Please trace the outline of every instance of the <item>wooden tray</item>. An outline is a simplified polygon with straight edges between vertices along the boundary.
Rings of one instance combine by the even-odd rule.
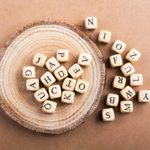
[[[66,23],[58,22],[39,22],[28,26],[14,36],[14,38],[10,40],[6,47],[0,51],[2,56],[0,64],[0,94],[1,98],[0,100],[1,106],[7,115],[20,124],[25,127],[38,132],[48,133],[55,134],[59,134],[70,130],[81,124],[85,118],[91,114],[95,110],[98,105],[103,89],[105,78],[105,67],[101,52],[91,40],[84,34],[72,25]],[[70,50],[70,59],[69,63],[64,64],[67,68],[77,61],[78,55],[82,52],[90,53],[93,58],[91,65],[88,67],[84,68],[84,73],[81,78],[89,82],[89,88],[87,92],[83,95],[77,94],[75,98],[75,103],[71,105],[63,104],[57,100],[58,106],[55,114],[46,114],[41,111],[41,103],[36,102],[33,96],[33,92],[26,91],[25,86],[25,81],[22,77],[22,68],[28,65],[32,65],[32,59],[34,54],[38,52],[45,54],[50,57],[55,55],[56,51],[60,48],[64,48]],[[37,68],[37,76],[39,77],[46,69]]]

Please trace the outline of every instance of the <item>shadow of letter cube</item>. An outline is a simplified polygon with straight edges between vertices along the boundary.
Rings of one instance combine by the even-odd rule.
[[[65,67],[63,66],[61,66],[55,70],[54,73],[54,74],[57,79],[57,80],[61,81],[62,80],[68,76],[68,73]]]
[[[27,79],[34,78],[36,77],[35,68],[36,67],[31,66],[27,66],[23,68],[23,72],[22,73],[24,78],[29,78]]]
[[[85,28],[88,29],[96,29],[97,27],[97,18],[95,17],[87,17],[85,20]]]
[[[93,57],[89,54],[85,53],[81,53],[79,56],[78,60],[78,64],[83,66],[87,66],[90,65],[92,58]]]
[[[26,82],[26,89],[30,91],[35,91],[39,90],[39,79],[27,79]]]
[[[57,52],[57,56],[56,57],[59,62],[65,62],[69,61],[69,51],[64,49],[59,49]]]
[[[49,97],[49,96],[45,88],[42,88],[40,89],[34,93],[34,95],[35,99],[39,102],[42,102],[48,99]]]
[[[63,103],[67,103],[70,104],[74,103],[75,92],[69,91],[63,91],[62,94],[61,100]]]
[[[110,56],[109,59],[111,67],[115,68],[113,67],[119,67],[123,65],[123,63],[122,58],[120,54],[117,54]]]
[[[54,99],[62,97],[61,96],[61,89],[60,85],[56,84],[58,85],[53,85],[49,87],[49,94],[51,99]]]
[[[47,87],[48,87],[53,84],[56,80],[54,76],[48,71],[44,73],[40,78],[41,82]]]
[[[114,121],[115,120],[115,116],[113,108],[104,108],[106,109],[102,109],[102,117],[103,121]]]
[[[47,58],[47,56],[45,56],[45,55],[40,53],[36,53],[33,58],[33,64],[37,66],[42,67],[44,66]]]
[[[46,113],[55,113],[56,107],[57,107],[57,103],[49,100],[47,100],[43,102],[42,111]]]
[[[138,96],[138,101],[141,102],[150,102],[150,90],[140,90]]]
[[[76,80],[71,78],[67,78],[63,81],[62,88],[63,89],[69,91],[74,91],[74,89],[76,84]]]
[[[128,113],[133,112],[133,102],[131,101],[121,101],[120,104],[120,112],[124,113]]]

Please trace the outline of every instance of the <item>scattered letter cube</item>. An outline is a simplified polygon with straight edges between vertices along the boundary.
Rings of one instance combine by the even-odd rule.
[[[73,77],[71,78],[75,78],[75,79],[79,77],[83,74],[84,71],[83,70],[79,64],[75,64],[68,69],[69,74]]]
[[[135,72],[135,70],[132,64],[131,63],[128,63],[124,64],[122,67],[121,65],[121,70],[123,74],[125,77],[129,76]]]
[[[62,97],[61,96],[61,89],[60,85],[56,84],[58,85],[53,85],[49,87],[49,94],[51,99],[54,99]]]
[[[138,86],[143,85],[143,78],[142,74],[132,74],[130,77],[130,85],[133,86]]]
[[[116,94],[109,93],[107,96],[106,101],[106,105],[114,107],[117,107],[119,102],[119,96],[120,95]]]
[[[131,101],[121,101],[120,104],[120,112],[124,113],[128,113],[133,112],[133,102]]]
[[[42,111],[46,113],[55,113],[56,107],[57,107],[57,103],[49,100],[45,100],[47,101],[44,101],[42,108]]]
[[[97,27],[97,18],[95,17],[87,17],[85,20],[85,28],[88,29],[96,29]]]
[[[115,76],[113,82],[113,87],[117,89],[123,89],[125,87],[126,83],[126,78],[121,76]]]
[[[79,79],[76,84],[75,89],[76,92],[81,93],[85,93],[87,91],[88,87],[88,83],[86,81]]]
[[[127,53],[126,58],[126,59],[133,63],[137,61],[138,61],[141,56],[141,54],[138,50],[134,49],[132,49]]]
[[[26,82],[26,89],[30,91],[37,91],[39,88],[39,79],[27,79]]]
[[[34,93],[34,95],[35,99],[39,102],[42,102],[48,99],[49,97],[49,96],[45,88],[42,88],[40,89]]]
[[[85,53],[81,53],[79,56],[78,60],[78,64],[82,66],[86,66],[90,65],[92,58],[93,57],[89,54]]]
[[[57,68],[61,65],[60,64],[55,58],[56,57],[52,57],[47,60],[45,66],[46,64],[47,69],[51,72],[52,72]]]
[[[127,45],[123,42],[119,40],[116,40],[113,45],[112,48],[112,50],[120,54],[125,50],[126,46]]]
[[[115,116],[113,108],[106,108],[102,110],[102,117],[103,121],[114,121],[115,120]]]
[[[26,78],[35,78],[36,77],[35,68],[36,67],[31,66],[27,66],[23,68],[23,77]]]
[[[71,91],[63,91],[62,94],[61,101],[64,103],[69,103],[67,104],[71,103],[70,104],[74,103],[74,101],[75,93]]]
[[[68,73],[65,67],[63,66],[61,66],[55,70],[54,73],[54,74],[57,79],[57,80],[61,81],[62,80],[68,76]]]
[[[135,92],[130,86],[126,86],[123,90],[120,91],[120,93],[123,97],[124,99],[129,100],[134,97],[136,93]]]
[[[69,61],[69,51],[64,49],[59,49],[57,52],[57,60],[60,62],[65,62]]]
[[[150,90],[140,90],[138,96],[138,101],[141,102],[150,102]]]
[[[76,83],[76,80],[71,78],[67,78],[63,81],[62,88],[63,89],[69,91],[73,91],[75,87]]]
[[[56,80],[52,74],[48,71],[46,72],[42,75],[40,79],[43,84],[47,87],[48,87],[53,84]]]
[[[98,41],[104,43],[109,43],[111,39],[111,32],[106,30],[101,30],[98,37]]]
[[[114,67],[112,68],[122,66],[123,64],[122,58],[120,54],[115,54],[117,55],[113,55],[109,57],[111,67]]]
[[[37,66],[42,67],[44,66],[47,58],[48,57],[40,53],[36,53],[33,58],[33,64]]]

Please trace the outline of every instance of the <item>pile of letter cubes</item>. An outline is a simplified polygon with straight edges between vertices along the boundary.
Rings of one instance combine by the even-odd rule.
[[[59,49],[57,52],[56,57],[47,58],[47,56],[43,54],[40,53],[36,53],[33,58],[33,65],[35,66],[25,66],[23,69],[23,77],[26,78],[26,89],[30,91],[34,91],[34,96],[37,101],[43,103],[42,110],[43,112],[50,113],[54,113],[56,109],[57,105],[56,101],[53,100],[57,99],[61,99],[61,102],[65,103],[70,104],[74,103],[75,93],[76,92],[80,93],[82,94],[86,92],[88,88],[88,82],[85,81],[80,79],[80,78],[84,72],[82,66],[86,67],[86,66],[90,65],[92,58],[93,57],[89,54],[85,53],[81,53],[79,56],[78,61],[77,63],[72,65],[69,69],[66,69],[64,65],[61,65],[68,62],[69,60],[69,50]],[[37,78],[36,73],[36,67],[46,67],[47,71],[40,78]],[[59,82],[61,81],[62,85]],[[39,86],[42,85],[42,87]],[[41,85],[40,83],[41,80]]]
[[[141,86],[143,83],[143,78],[142,74],[136,73],[133,64],[138,61],[141,56],[141,53],[136,49],[131,49],[127,54],[125,58],[126,58],[127,63],[123,64],[123,60],[121,55],[124,51],[126,47],[125,43],[119,40],[116,40],[112,46],[111,50],[116,54],[113,55],[109,57],[110,64],[112,68],[120,68],[121,72],[122,72],[122,76],[116,75],[113,80],[112,87],[121,91],[120,92],[121,99],[119,102],[119,95],[114,93],[109,93],[107,96],[106,101],[106,105],[110,107],[111,108],[104,108],[102,111],[102,117],[104,121],[113,121],[115,118],[114,109],[111,107],[117,107],[120,103],[120,112],[124,113],[128,113],[133,112],[133,103],[132,99],[136,94],[136,93],[133,88],[133,87],[137,86]],[[106,30],[101,30],[98,37],[98,41],[104,43],[109,43],[111,40],[111,32]],[[150,90],[140,90],[138,93],[138,101],[141,102],[150,102]],[[85,20],[85,28],[88,29],[96,29],[97,27],[97,21],[96,17],[87,17]],[[127,79],[129,79],[130,83],[129,84],[131,85],[127,85]]]

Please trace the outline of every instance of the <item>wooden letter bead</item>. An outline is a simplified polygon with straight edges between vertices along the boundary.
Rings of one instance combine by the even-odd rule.
[[[29,78],[30,79],[31,78],[35,78],[36,77],[35,68],[36,67],[31,66],[27,66],[23,68],[23,77],[25,78]]]
[[[106,108],[102,110],[102,117],[103,121],[114,121],[115,120],[115,116],[113,108]]]
[[[75,78],[75,79],[79,77],[83,74],[84,71],[83,70],[79,64],[75,64],[68,69],[69,74],[73,77],[71,78]]]
[[[138,86],[143,85],[143,78],[142,74],[132,74],[130,77],[130,85],[133,86]]]
[[[133,112],[133,102],[131,101],[121,101],[120,104],[120,112],[124,113],[128,113]]]
[[[141,90],[139,91],[138,100],[140,102],[150,102],[150,90]]]
[[[123,90],[120,91],[120,94],[125,98],[123,99],[129,100],[134,97],[136,93],[135,92],[130,86],[126,86]]]
[[[122,66],[123,64],[122,58],[120,54],[115,54],[117,55],[113,55],[109,57],[111,67],[114,67],[112,68]]]
[[[60,49],[57,51],[57,56],[56,56],[58,61],[61,62],[65,62],[69,61],[69,51],[68,50]]]
[[[43,84],[47,87],[48,87],[53,84],[56,80],[52,74],[48,71],[46,72],[42,75],[40,79]]]
[[[126,83],[126,78],[121,76],[115,76],[113,82],[113,87],[117,89],[123,89],[125,87]]]
[[[97,27],[97,18],[95,17],[87,17],[85,20],[85,28],[88,29],[96,29]]]
[[[98,37],[98,41],[104,43],[109,43],[111,40],[111,35],[112,35],[110,31],[105,30],[101,30]]]
[[[48,99],[49,97],[49,96],[45,88],[42,88],[40,89],[34,93],[34,95],[35,99],[39,102],[42,102]]]
[[[113,45],[112,48],[112,50],[120,54],[125,50],[126,46],[127,45],[123,42],[119,40],[116,40]]]
[[[141,56],[141,54],[138,50],[134,49],[132,49],[127,53],[126,58],[126,59],[133,63],[137,61],[138,61]]]
[[[73,91],[75,87],[76,83],[76,80],[71,78],[67,78],[63,81],[62,88],[63,89],[69,91]]]
[[[61,81],[62,80],[68,76],[68,73],[65,67],[63,66],[61,66],[55,70],[54,73],[54,74],[57,79],[57,80]]]
[[[26,89],[30,91],[37,91],[39,88],[39,79],[27,79],[26,82]]]
[[[118,94],[114,94],[110,93],[108,95],[107,94],[106,105],[114,107],[117,107],[119,102],[119,95]]]
[[[88,87],[88,83],[86,81],[79,79],[76,84],[75,89],[76,92],[81,93],[85,93],[87,91]]]
[[[49,87],[49,94],[51,99],[54,99],[62,97],[61,96],[61,89],[60,85],[53,85]]]
[[[78,60],[78,64],[83,66],[87,66],[90,65],[92,58],[93,57],[89,54],[85,53],[81,53],[79,56]]]
[[[55,113],[56,107],[57,107],[57,103],[49,100],[45,100],[47,101],[44,101],[42,108],[42,111],[46,113]]]
[[[37,66],[42,67],[44,66],[47,58],[48,57],[40,53],[36,53],[33,58],[33,64]]]
[[[47,69],[51,72],[52,72],[57,68],[61,65],[60,64],[55,58],[56,57],[52,57],[47,60],[45,66],[46,64]]]
[[[131,63],[128,63],[124,64],[122,67],[121,65],[121,70],[123,74],[125,77],[129,76],[135,72],[135,70],[132,64]]]
[[[67,104],[71,103],[70,104],[74,103],[75,92],[69,91],[63,91],[62,94],[61,101],[64,103],[69,103]]]

